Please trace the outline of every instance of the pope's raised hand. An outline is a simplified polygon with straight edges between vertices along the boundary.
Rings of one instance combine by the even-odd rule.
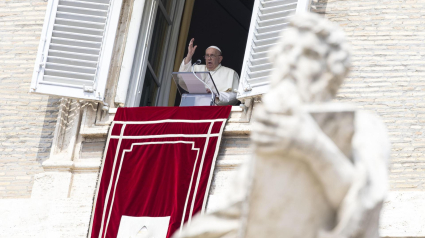
[[[188,49],[188,55],[192,55],[191,56],[194,54],[197,47],[198,46],[194,45],[194,38],[192,38],[189,44]]]
[[[194,54],[197,47],[196,44],[194,47],[194,39],[193,37],[190,41],[188,48],[188,53],[186,58],[185,59],[185,64],[189,63],[192,58],[193,54]]]

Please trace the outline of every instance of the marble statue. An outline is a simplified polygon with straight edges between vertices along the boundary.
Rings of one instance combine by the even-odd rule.
[[[292,19],[290,28],[283,32],[277,45],[271,50],[270,58],[274,65],[269,92],[263,95],[261,104],[255,105],[253,114],[251,139],[253,143],[254,156],[242,166],[220,208],[208,214],[194,217],[190,225],[174,237],[235,237],[346,238],[379,238],[378,228],[380,211],[388,189],[387,178],[387,163],[390,151],[386,128],[376,115],[360,110],[353,106],[332,101],[349,70],[350,62],[350,55],[343,32],[336,25],[317,15],[307,14]]]

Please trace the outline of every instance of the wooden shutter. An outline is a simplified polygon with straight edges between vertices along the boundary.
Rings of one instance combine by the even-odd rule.
[[[103,101],[107,77],[121,8],[122,0],[49,0],[45,18],[31,85],[30,92],[99,101]]]
[[[281,31],[285,29],[288,25],[290,18],[297,13],[309,11],[311,0],[256,0],[254,6],[249,33],[248,38],[241,75],[238,97],[240,99],[254,97],[267,92],[269,83],[269,75],[272,70],[272,65],[268,60],[268,52],[273,45],[275,45]]]

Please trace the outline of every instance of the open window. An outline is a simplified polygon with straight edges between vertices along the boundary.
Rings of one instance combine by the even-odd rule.
[[[178,103],[177,89],[171,79],[171,72],[176,71],[185,56],[189,40],[195,37],[195,43],[198,47],[193,59],[202,59],[206,48],[211,45],[217,45],[222,49],[224,58],[222,64],[239,72],[240,78],[238,98],[242,100],[260,95],[267,91],[269,74],[272,69],[266,54],[276,42],[280,31],[285,29],[290,18],[296,13],[309,11],[311,0],[176,0],[134,0],[133,10],[115,102],[122,105],[131,106],[172,106]],[[51,0],[48,5],[31,85],[30,92],[99,101],[104,101],[104,94],[113,52],[114,41],[120,14],[122,0],[89,0],[85,1],[63,0]]]
[[[176,57],[176,63],[180,64],[187,53],[187,46],[193,37],[195,40],[194,44],[198,46],[193,57],[193,62],[199,59],[204,63],[205,50],[211,45],[218,46],[222,51],[223,60],[221,64],[234,70],[240,75],[242,67],[245,49],[247,42],[254,0],[213,0],[207,1],[197,0],[194,4],[193,10],[186,41],[183,49],[184,53],[178,60]],[[176,94],[175,100],[173,105],[179,105],[180,101],[180,95]]]
[[[185,0],[187,1],[166,0],[162,1],[146,1],[144,11],[133,62],[125,104],[127,106],[172,106],[179,102],[179,98],[175,85],[172,81],[171,73],[178,70],[180,64],[187,53],[187,47],[191,38],[195,38],[195,43],[198,47],[193,59],[203,59],[206,48],[211,45],[216,45],[222,49],[224,58],[222,64],[233,69],[240,75],[249,30],[254,0],[215,0],[203,1]],[[165,5],[169,3],[169,11]]]
[[[297,13],[309,11],[311,0],[213,0],[205,1],[186,0],[184,5],[180,0],[177,4],[172,0],[162,1],[152,1],[152,10],[149,16],[154,20],[148,22],[146,18],[140,28],[143,33],[143,25],[151,26],[140,36],[135,58],[126,106],[173,106],[179,104],[179,96],[170,75],[172,71],[178,71],[178,67],[187,53],[187,46],[191,38],[195,38],[195,43],[198,47],[192,60],[202,59],[206,48],[211,45],[215,45],[221,48],[224,59],[221,64],[233,69],[240,75],[240,82],[237,96],[241,100],[258,96],[266,92],[269,84],[268,77],[272,69],[272,65],[268,60],[268,51],[276,43],[281,31],[287,27],[291,17]],[[167,12],[165,2],[171,6]],[[147,46],[146,50],[141,49]]]

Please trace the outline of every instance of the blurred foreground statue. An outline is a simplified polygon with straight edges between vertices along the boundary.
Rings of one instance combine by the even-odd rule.
[[[262,97],[263,105],[257,105],[254,111],[252,130],[253,147],[255,154],[254,158],[243,165],[234,181],[232,188],[219,209],[203,216],[194,217],[190,226],[185,228],[178,237],[253,237],[328,238],[378,238],[379,215],[387,190],[387,162],[390,150],[385,126],[375,115],[358,110],[352,106],[331,102],[348,71],[350,58],[343,32],[334,24],[316,15],[309,14],[302,16],[294,17],[290,28],[283,33],[280,40],[270,56],[275,68],[272,74],[270,91]]]

